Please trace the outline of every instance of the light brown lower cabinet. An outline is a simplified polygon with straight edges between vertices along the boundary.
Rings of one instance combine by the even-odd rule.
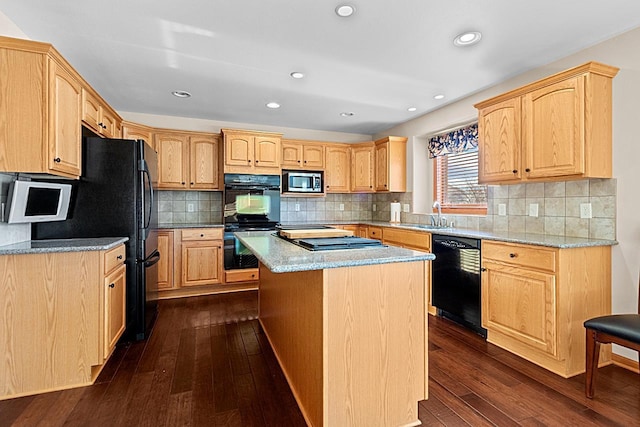
[[[212,294],[243,290],[256,289],[258,281],[258,269],[249,269],[224,271],[223,229],[216,227],[201,228],[162,229],[158,233],[158,249],[161,254],[158,270],[158,290],[160,299]]]
[[[529,245],[482,241],[482,326],[488,330],[487,340],[551,371],[566,378],[585,372],[585,335],[583,322],[590,318],[609,314],[611,309],[611,248],[607,246],[561,249]],[[610,362],[610,346],[602,346],[601,360],[602,364]]]
[[[0,365],[0,400],[21,396],[88,385],[95,380],[125,329],[125,287],[124,244],[107,251],[88,251],[9,255],[0,256],[0,300],[3,306],[0,334],[0,351],[4,361]]]

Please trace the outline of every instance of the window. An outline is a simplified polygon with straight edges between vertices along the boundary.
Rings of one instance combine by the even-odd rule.
[[[485,214],[487,201],[486,186],[478,184],[478,158],[477,123],[468,126],[459,128],[452,131],[434,136],[428,141],[429,157],[435,159],[434,182],[434,200],[440,201],[443,211],[451,213],[474,213]]]
[[[440,156],[436,157],[434,200],[440,201],[443,211],[453,213],[486,213],[487,202],[486,191],[486,185],[478,185],[478,149],[476,147],[468,151]]]

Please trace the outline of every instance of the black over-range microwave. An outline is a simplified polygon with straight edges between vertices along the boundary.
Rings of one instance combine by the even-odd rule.
[[[324,189],[324,180],[323,171],[307,171],[283,170],[282,175],[282,191],[292,193],[323,193]]]

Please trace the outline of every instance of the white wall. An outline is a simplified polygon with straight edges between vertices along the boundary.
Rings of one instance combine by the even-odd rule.
[[[5,14],[0,11],[0,35],[11,37],[26,39],[29,39],[24,32],[17,27]]]
[[[154,127],[185,130],[209,132],[219,132],[221,128],[242,129],[283,133],[283,138],[292,139],[301,139],[349,143],[354,142],[362,142],[371,140],[371,135],[336,132],[272,126],[233,122],[158,115],[130,112],[118,112],[126,120]]]
[[[617,313],[635,313],[638,308],[638,275],[640,268],[640,195],[638,188],[640,181],[640,144],[638,140],[638,114],[640,99],[640,29],[636,29],[555,62],[518,76],[464,99],[453,102],[438,110],[382,132],[374,137],[390,134],[408,136],[414,145],[412,153],[417,154],[421,148],[415,146],[425,144],[425,140],[415,137],[433,134],[478,116],[473,104],[538,79],[577,65],[593,60],[619,67],[621,72],[613,80],[613,175],[617,180],[617,238],[619,245],[613,247],[612,266],[612,312]],[[431,197],[432,185],[416,173],[412,176],[414,196],[418,193],[427,193]],[[431,162],[423,156],[408,159],[413,165],[414,170],[431,170]],[[637,353],[617,346],[613,351],[637,361]]]

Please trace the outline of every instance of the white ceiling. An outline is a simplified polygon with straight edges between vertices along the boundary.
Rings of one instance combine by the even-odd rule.
[[[351,18],[339,18],[334,12],[339,0],[75,0],[0,0],[0,10],[31,39],[51,42],[85,78],[116,110],[288,127],[368,134],[377,133],[520,73],[548,63],[640,25],[640,0],[352,0],[357,12]],[[481,44],[464,48],[455,47],[451,41],[457,34],[470,30],[482,31]],[[172,90],[188,90],[194,96],[181,100],[171,95]],[[294,81],[289,75],[293,71],[304,71],[306,78]],[[270,100],[283,105],[278,111],[264,108]],[[341,117],[340,112],[355,112],[353,117]],[[445,94],[444,100],[433,100],[434,94]],[[418,107],[416,112],[407,112],[409,106]]]

